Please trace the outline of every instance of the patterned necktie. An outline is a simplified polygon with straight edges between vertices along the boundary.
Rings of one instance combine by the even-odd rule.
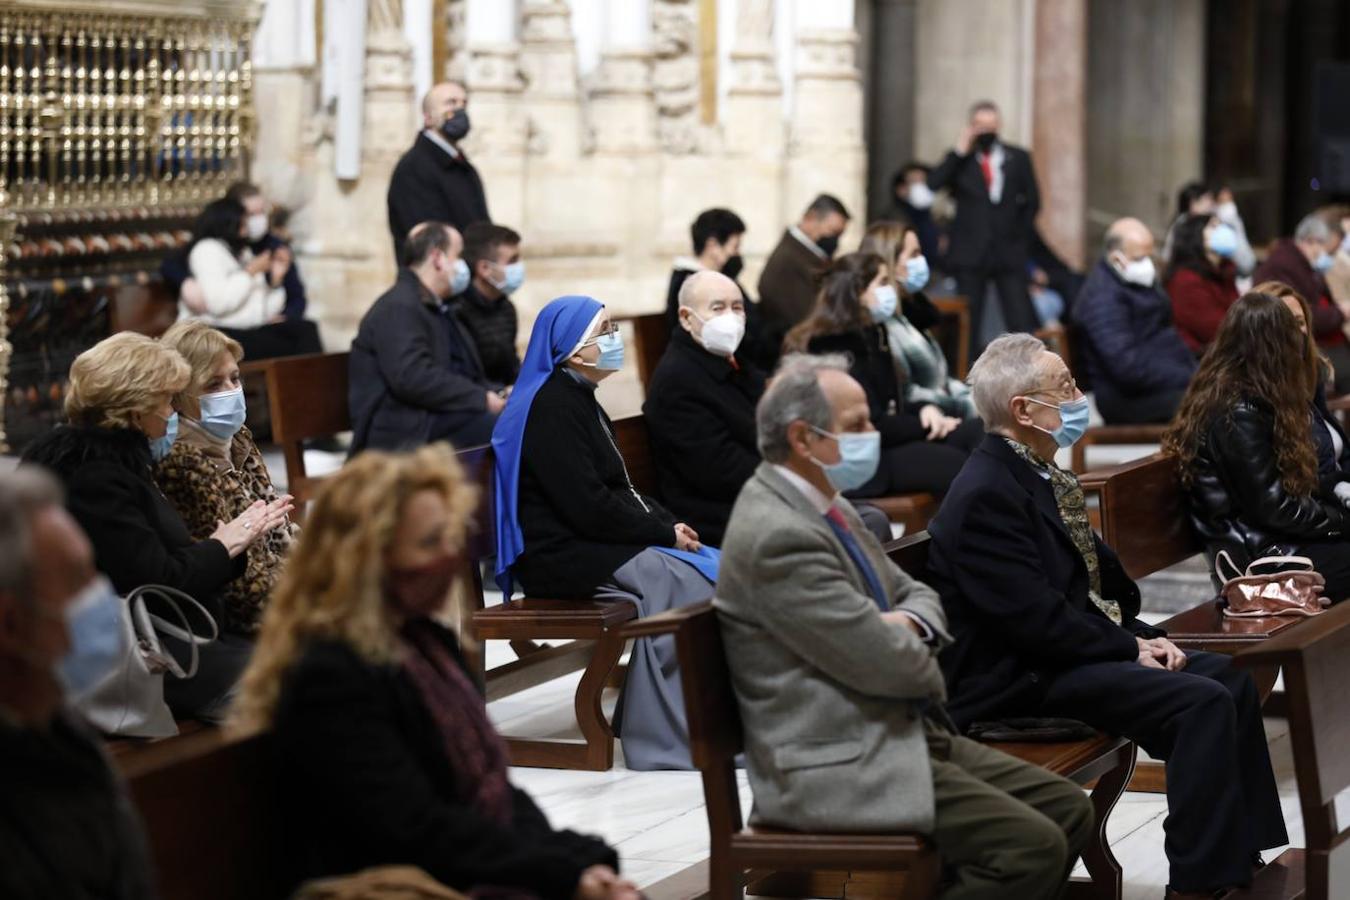
[[[877,606],[884,612],[890,608],[886,594],[876,573],[853,536],[846,519],[833,505],[826,513],[824,517],[834,531],[850,557],[868,585]]]
[[[992,162],[990,154],[986,153],[982,153],[979,157],[980,166],[982,171],[987,190],[992,190],[993,177]]]

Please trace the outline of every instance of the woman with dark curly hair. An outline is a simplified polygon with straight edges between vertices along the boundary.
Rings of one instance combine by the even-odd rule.
[[[1308,556],[1327,581],[1326,596],[1334,602],[1350,597],[1350,478],[1345,435],[1317,401],[1326,366],[1309,335],[1307,303],[1284,285],[1269,283],[1241,297],[1227,315],[1188,390],[1163,444],[1164,452],[1177,458],[1189,497],[1191,518],[1212,557],[1223,549],[1240,568],[1263,556]]]

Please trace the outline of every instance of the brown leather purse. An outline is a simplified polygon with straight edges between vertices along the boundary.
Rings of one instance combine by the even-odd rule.
[[[1331,602],[1321,596],[1325,586],[1325,578],[1313,568],[1312,562],[1308,557],[1288,556],[1264,557],[1253,561],[1244,572],[1238,568],[1226,551],[1220,551],[1215,557],[1215,573],[1224,582],[1220,594],[1224,615],[1232,617],[1312,616],[1323,612]],[[1273,566],[1282,567],[1275,571],[1256,572]],[[1225,564],[1232,574],[1224,573]]]

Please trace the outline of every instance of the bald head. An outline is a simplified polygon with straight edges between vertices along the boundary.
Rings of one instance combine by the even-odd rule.
[[[439,129],[444,121],[450,117],[454,112],[467,106],[467,90],[462,82],[452,80],[435,84],[423,98],[421,107],[425,126],[431,129]]]
[[[1140,220],[1129,216],[1116,221],[1108,228],[1105,239],[1104,252],[1108,257],[1117,252],[1121,252],[1130,260],[1151,256],[1154,250],[1154,238],[1148,227]]]
[[[694,339],[711,351],[726,356],[724,343],[716,342],[709,344],[703,341],[703,328],[711,319],[728,314],[738,316],[741,321],[740,335],[743,335],[745,315],[744,297],[740,289],[732,279],[716,271],[700,270],[687,277],[678,294],[680,324]]]

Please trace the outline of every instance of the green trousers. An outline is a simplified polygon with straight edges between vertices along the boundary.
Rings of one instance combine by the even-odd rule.
[[[933,838],[944,864],[943,900],[1050,900],[1060,896],[1077,857],[1090,838],[1094,824],[1094,809],[1083,790],[1068,780],[972,740],[929,726],[927,734],[934,782],[935,822]]]

